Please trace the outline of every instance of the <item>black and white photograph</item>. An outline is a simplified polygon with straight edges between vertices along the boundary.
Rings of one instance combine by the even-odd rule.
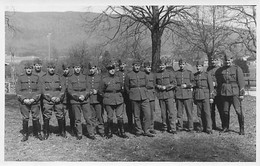
[[[111,0],[107,2],[99,1],[95,2],[82,0],[68,1],[13,0],[1,2],[1,13],[3,17],[1,36],[1,60],[6,64],[2,71],[2,103],[1,165],[16,165],[21,164],[40,165],[46,162],[50,164],[106,164],[146,165],[151,164],[203,165],[207,164],[220,165],[257,165],[258,161],[259,139],[257,116],[257,47],[257,18],[259,18],[257,1],[245,2],[240,1],[204,3],[191,1],[172,1],[150,2],[146,0],[139,3],[127,1],[119,2]]]

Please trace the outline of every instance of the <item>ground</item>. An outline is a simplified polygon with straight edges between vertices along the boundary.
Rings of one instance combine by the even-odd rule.
[[[155,138],[143,137],[137,137],[127,132],[129,139],[123,139],[115,135],[112,139],[106,140],[97,135],[97,140],[91,140],[84,136],[82,140],[77,140],[67,132],[68,138],[66,139],[56,136],[57,129],[57,122],[54,116],[51,121],[51,130],[54,132],[48,140],[42,141],[30,136],[28,141],[24,142],[20,141],[22,137],[22,121],[17,100],[14,95],[5,95],[5,142],[4,146],[5,150],[4,160],[7,161],[150,161],[199,162],[224,162],[228,161],[233,162],[256,162],[256,98],[251,96],[246,96],[243,102],[243,107],[245,118],[245,129],[246,135],[242,136],[238,135],[239,127],[237,117],[233,108],[231,109],[230,132],[221,134],[217,130],[211,135],[203,133],[190,133],[183,131],[175,135],[160,132],[160,111],[157,105],[156,114],[156,121],[155,125],[157,133]],[[194,115],[195,127],[197,121],[196,110],[194,107]],[[217,124],[219,128],[221,126],[217,113]],[[67,116],[67,131],[69,131],[69,121]],[[84,133],[86,133],[86,127],[84,122],[83,127]],[[31,121],[29,131],[32,132]]]

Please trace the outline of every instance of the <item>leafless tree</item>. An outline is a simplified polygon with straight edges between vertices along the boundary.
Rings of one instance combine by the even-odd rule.
[[[184,15],[187,15],[189,11],[192,7],[190,6],[108,6],[99,16],[94,18],[90,20],[86,20],[87,25],[92,30],[100,30],[104,32],[114,32],[110,36],[106,33],[106,38],[110,40],[107,40],[110,42],[120,36],[127,34],[130,36],[134,36],[142,34],[147,32],[150,32],[151,41],[152,45],[152,65],[153,71],[156,67],[157,63],[160,58],[161,49],[162,36],[166,28],[172,28],[171,24],[172,25],[180,25],[180,22],[175,20]]]

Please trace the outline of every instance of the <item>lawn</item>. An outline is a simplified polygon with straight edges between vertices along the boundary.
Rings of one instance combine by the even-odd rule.
[[[127,132],[129,139],[123,139],[115,135],[112,139],[107,140],[98,136],[96,140],[91,140],[84,136],[82,140],[77,140],[67,132],[68,139],[56,136],[57,129],[57,122],[54,116],[51,121],[51,128],[54,132],[48,140],[42,141],[30,136],[28,141],[24,142],[20,141],[22,137],[22,120],[15,95],[5,95],[5,121],[4,160],[7,161],[161,161],[184,162],[228,162],[256,162],[256,98],[251,96],[246,96],[243,102],[243,107],[245,118],[245,129],[246,135],[242,136],[238,135],[239,127],[237,117],[233,108],[231,109],[230,132],[221,134],[217,130],[211,135],[203,133],[190,133],[183,131],[175,135],[160,132],[160,111],[157,105],[155,123],[157,132],[156,137],[152,138],[146,137],[137,137]],[[196,126],[197,122],[196,109],[194,106],[194,121]],[[67,116],[67,131],[69,131],[69,121]],[[86,127],[84,122],[83,128],[84,133],[86,134]],[[221,126],[219,119],[217,119],[217,126]],[[28,129],[32,132],[32,126]],[[186,119],[186,115],[183,117]],[[32,125],[30,120],[30,126]]]

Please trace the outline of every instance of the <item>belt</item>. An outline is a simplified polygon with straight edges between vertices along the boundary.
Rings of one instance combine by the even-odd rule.
[[[149,87],[146,89],[150,90],[155,89],[153,87]]]
[[[81,91],[79,92],[83,91],[86,91],[86,89],[74,89],[74,91]]]
[[[45,89],[45,91],[60,91],[62,89],[60,88],[57,88],[53,89]]]
[[[105,91],[105,93],[118,93],[122,91],[120,90],[113,90],[109,91]]]
[[[136,88],[145,87],[147,86],[132,86],[129,88]]]
[[[36,89],[23,89],[21,91],[36,92],[38,90]]]

